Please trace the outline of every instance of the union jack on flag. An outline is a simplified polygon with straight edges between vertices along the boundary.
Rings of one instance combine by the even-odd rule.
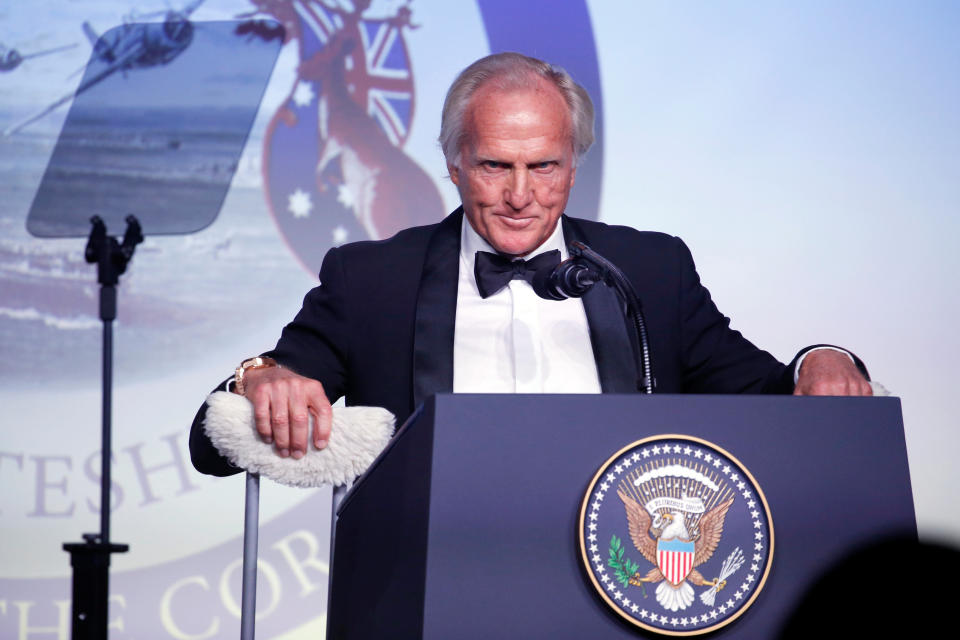
[[[348,71],[347,78],[354,85],[357,103],[366,104],[368,113],[376,119],[394,145],[404,144],[409,132],[409,123],[412,117],[414,97],[411,76],[405,44],[397,25],[384,21],[361,21],[359,28],[362,43],[363,63]]]
[[[353,53],[353,63],[346,71],[347,82],[351,84],[355,101],[361,106],[365,106],[369,114],[374,117],[395,145],[404,143],[408,135],[414,104],[414,94],[408,54],[401,29],[409,23],[404,12],[390,19],[367,20],[354,16],[344,17],[343,12],[331,10],[315,0],[293,0],[291,4],[300,19],[300,60],[306,60],[325,47],[334,33],[347,28],[363,45]]]

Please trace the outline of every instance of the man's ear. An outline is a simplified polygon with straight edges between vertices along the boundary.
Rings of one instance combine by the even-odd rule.
[[[450,178],[453,183],[459,188],[460,183],[459,168],[452,164],[448,163],[447,166]]]

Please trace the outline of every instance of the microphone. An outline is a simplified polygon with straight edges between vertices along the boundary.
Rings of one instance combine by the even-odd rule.
[[[603,279],[601,273],[583,261],[578,258],[571,258],[562,262],[555,267],[542,269],[536,272],[531,283],[535,293],[540,297],[550,300],[561,300],[581,297],[595,284]]]

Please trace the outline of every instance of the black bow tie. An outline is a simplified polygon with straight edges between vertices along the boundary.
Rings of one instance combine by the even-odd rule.
[[[524,279],[531,284],[535,273],[543,269],[555,267],[560,261],[560,250],[552,250],[541,254],[529,260],[519,259],[514,260],[498,254],[482,251],[475,252],[475,277],[481,297],[486,298],[498,292],[513,279]]]

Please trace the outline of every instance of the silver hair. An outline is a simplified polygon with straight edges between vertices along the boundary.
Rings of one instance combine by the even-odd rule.
[[[461,72],[448,91],[443,108],[439,142],[448,164],[459,167],[461,146],[465,141],[465,118],[472,98],[478,89],[490,83],[495,83],[496,90],[509,91],[530,87],[531,78],[543,78],[555,86],[560,92],[568,106],[572,130],[571,139],[575,163],[579,162],[594,142],[594,109],[592,101],[586,90],[575,82],[565,70],[537,59],[513,52],[491,54],[473,63]]]

